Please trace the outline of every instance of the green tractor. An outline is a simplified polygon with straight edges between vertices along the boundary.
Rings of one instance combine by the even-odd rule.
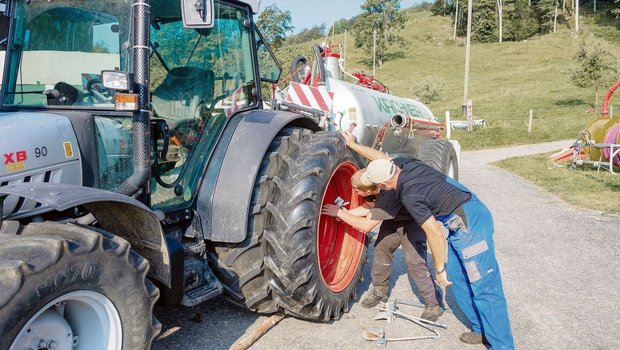
[[[261,82],[277,82],[281,69],[252,20],[260,1],[166,0],[0,0],[0,10],[9,23],[2,83],[0,121],[0,212],[0,349],[148,349],[161,328],[152,311],[156,301],[193,306],[223,293],[245,308],[264,314],[282,310],[297,317],[313,320],[340,318],[354,296],[366,254],[366,235],[319,213],[323,203],[332,203],[339,197],[356,206],[359,202],[348,181],[360,165],[337,132],[323,132],[314,118],[297,113],[264,109],[261,97]]]

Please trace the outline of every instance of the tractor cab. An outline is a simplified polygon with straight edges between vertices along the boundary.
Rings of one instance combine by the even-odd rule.
[[[94,129],[94,140],[77,140],[82,148],[84,174],[82,184],[107,190],[116,190],[135,173],[135,158],[148,156],[150,180],[144,201],[156,209],[173,210],[189,206],[195,196],[201,176],[213,148],[230,118],[239,111],[259,108],[260,88],[257,61],[259,56],[264,67],[261,71],[268,82],[277,80],[281,71],[251,21],[252,6],[234,3],[202,1],[208,5],[203,13],[192,7],[196,1],[150,0],[150,11],[139,11],[132,1],[120,0],[101,1],[97,0],[37,1],[18,0],[7,4],[4,11],[13,18],[2,89],[2,110],[28,110],[67,115],[74,126],[79,124]],[[140,152],[135,149],[136,117],[140,113],[148,113],[150,139],[145,142],[147,150]],[[97,158],[88,159],[88,152]]]

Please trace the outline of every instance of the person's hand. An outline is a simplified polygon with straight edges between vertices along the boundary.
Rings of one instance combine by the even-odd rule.
[[[320,214],[324,214],[333,217],[337,217],[338,213],[338,212],[340,209],[341,208],[336,205],[332,204],[325,204],[322,209]]]
[[[436,279],[437,283],[444,287],[450,286],[453,283],[447,280],[447,272],[445,270],[440,273],[437,273],[436,275]]]
[[[343,131],[342,134],[346,141],[346,145],[350,147],[352,145],[356,143],[356,141],[355,136],[354,136],[349,132],[347,131]]]

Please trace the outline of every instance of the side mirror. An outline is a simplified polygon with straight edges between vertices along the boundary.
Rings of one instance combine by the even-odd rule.
[[[129,91],[133,89],[132,82],[132,78],[130,73],[126,72],[111,70],[105,70],[101,72],[101,78],[103,86],[108,89],[125,91]]]
[[[214,0],[181,0],[181,9],[184,28],[214,28]]]

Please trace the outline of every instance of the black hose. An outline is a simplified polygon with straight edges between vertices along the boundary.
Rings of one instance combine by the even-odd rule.
[[[294,82],[300,83],[299,70],[302,69],[297,67],[299,67],[299,63],[302,63],[302,67],[303,66],[307,65],[307,59],[303,56],[297,56],[292,60],[291,65],[291,77]]]
[[[315,56],[319,73],[320,79],[319,85],[325,85],[326,80],[326,76],[324,64],[324,60],[322,56],[322,51],[323,51],[319,45],[314,43],[313,48],[313,49]]]

